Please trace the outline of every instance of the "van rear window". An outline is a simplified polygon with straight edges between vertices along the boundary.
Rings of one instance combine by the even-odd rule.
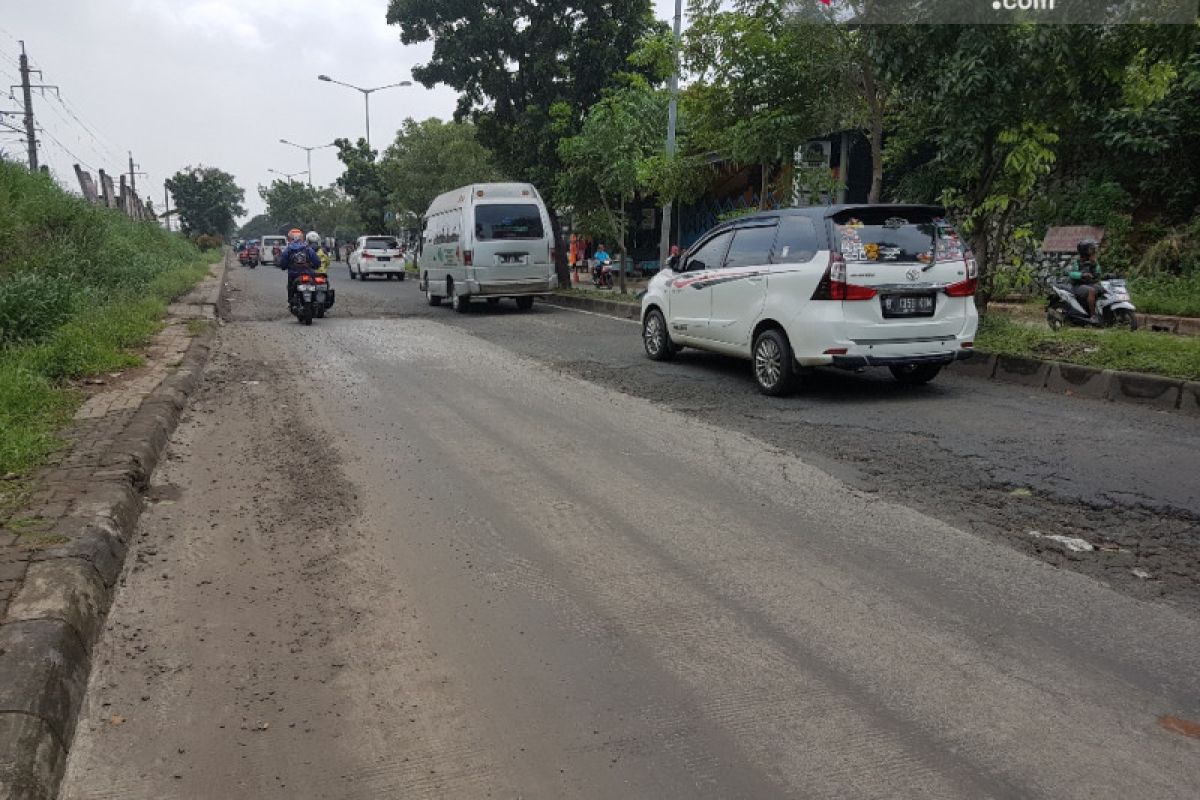
[[[545,237],[538,205],[533,204],[496,204],[475,206],[475,238],[480,241],[521,239],[540,239]]]
[[[880,262],[929,263],[932,256],[935,231],[937,236],[937,262],[960,260],[964,257],[964,245],[954,228],[944,219],[926,209],[863,209],[844,212],[834,219],[835,236],[840,244],[840,250],[847,262]]]

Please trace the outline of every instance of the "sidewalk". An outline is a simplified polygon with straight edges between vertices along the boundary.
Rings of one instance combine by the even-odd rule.
[[[66,444],[60,459],[34,477],[36,488],[28,503],[0,524],[0,798],[54,797],[90,667],[89,654],[121,570],[127,538],[141,510],[140,494],[191,390],[198,381],[216,325],[225,264],[212,265],[209,276],[169,309],[166,324],[146,348],[144,365],[102,378],[63,434]]]

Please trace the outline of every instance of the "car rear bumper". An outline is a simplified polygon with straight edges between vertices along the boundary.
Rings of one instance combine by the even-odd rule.
[[[939,364],[943,365],[970,358],[973,354],[973,350],[969,348],[932,354],[896,356],[882,355],[832,355],[832,366],[845,369],[856,369],[864,367],[909,365],[918,364]]]
[[[399,261],[379,262],[374,260],[369,262],[359,261],[358,271],[372,274],[381,273],[399,273],[405,271],[404,261]]]

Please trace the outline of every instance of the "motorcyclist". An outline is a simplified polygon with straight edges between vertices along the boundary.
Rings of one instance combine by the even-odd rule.
[[[292,229],[288,235],[289,241],[287,247],[280,253],[278,265],[282,268],[286,268],[288,276],[287,293],[289,305],[291,305],[297,279],[300,275],[317,270],[320,265],[320,259],[317,253],[307,244],[303,232],[299,229]]]
[[[314,231],[310,231],[305,238],[308,245],[313,251],[317,253],[320,263],[316,271],[325,275],[332,260],[328,251],[323,244],[318,232]]]
[[[604,266],[611,264],[612,259],[609,253],[607,252],[603,243],[598,243],[593,255],[593,274],[598,277],[602,272]]]
[[[1086,308],[1095,324],[1101,324],[1097,311],[1097,299],[1102,272],[1097,260],[1098,243],[1091,239],[1083,239],[1077,245],[1078,260],[1074,269],[1069,274],[1075,296],[1079,303]]]

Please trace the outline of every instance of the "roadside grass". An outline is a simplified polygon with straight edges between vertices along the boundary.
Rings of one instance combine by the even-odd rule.
[[[622,295],[617,289],[609,290],[590,288],[571,288],[567,289],[559,289],[555,293],[563,296],[598,299],[637,305],[641,302],[640,298],[637,294],[630,292]]]
[[[1200,273],[1181,277],[1135,278],[1128,280],[1132,299],[1138,310],[1145,313],[1177,316],[1200,317]]]
[[[160,330],[168,304],[191,289],[221,256],[216,252],[203,253],[180,236],[169,234],[155,224],[130,220],[117,212],[91,205],[61,190],[44,176],[32,175],[16,165],[0,162],[0,319],[0,475],[11,478],[0,482],[0,513],[10,512],[31,489],[26,476],[62,446],[56,434],[68,422],[84,396],[74,385],[75,380],[141,363],[136,350]]]
[[[1200,380],[1200,339],[1150,331],[1133,332],[1118,330],[1065,329],[1058,332],[1021,323],[1001,314],[989,313],[982,319],[975,342],[977,347],[997,354],[1025,356],[1109,369],[1148,373],[1188,380]]]

